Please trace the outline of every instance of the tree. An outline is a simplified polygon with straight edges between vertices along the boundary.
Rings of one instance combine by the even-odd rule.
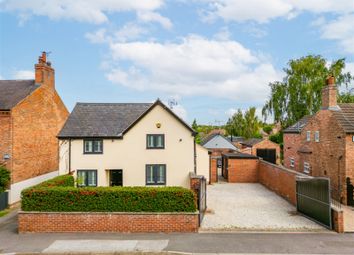
[[[287,68],[284,69],[285,75],[282,81],[276,81],[269,84],[271,91],[270,97],[262,109],[262,113],[265,118],[269,115],[273,115],[276,122],[280,121],[283,127],[286,127],[294,123],[304,116],[314,114],[320,109],[321,103],[321,92],[322,88],[325,84],[326,78],[330,75],[335,75],[338,87],[344,84],[347,88],[353,78],[350,73],[344,73],[345,64],[345,60],[341,59],[334,61],[327,67],[327,61],[321,56],[310,55],[299,59],[290,60]],[[343,100],[347,100],[348,96],[343,96]]]
[[[0,166],[0,193],[4,192],[8,186],[10,179],[10,171],[5,168],[4,166]]]
[[[243,114],[241,110],[239,108],[237,111],[228,121],[226,125],[226,130],[229,135],[238,136],[242,136],[246,138],[257,137],[259,137],[259,134],[260,122],[257,117],[255,111],[256,113],[256,109],[255,107],[251,107]]]

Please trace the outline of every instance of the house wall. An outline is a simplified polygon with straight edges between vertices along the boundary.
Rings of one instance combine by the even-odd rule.
[[[66,120],[68,116],[68,111],[53,87],[43,83],[39,88],[12,109],[13,140],[12,161],[12,184],[51,172],[58,170],[58,141],[56,136]]]
[[[330,177],[332,192],[332,196],[338,200],[346,201],[346,192],[345,179],[347,170],[346,169],[346,162],[350,163],[345,154],[352,155],[353,151],[348,141],[346,144],[346,135],[333,114],[330,110],[321,110],[315,114],[301,132],[301,138],[302,146],[306,146],[311,153],[299,153],[299,168],[302,173],[305,161],[310,164],[310,171],[309,175],[314,176]],[[320,142],[315,142],[315,131],[320,131]],[[311,141],[307,142],[306,139],[306,132],[311,130]],[[349,151],[345,152],[347,148]]]
[[[210,162],[210,158],[208,150],[202,146],[198,144],[196,144],[197,160],[197,174],[199,175],[203,175],[206,179],[208,184],[209,180]]]
[[[11,116],[9,111],[0,111],[0,163],[10,170],[11,170],[11,158],[6,160],[3,157],[7,154],[11,156],[12,144],[12,135],[11,120]]]
[[[354,134],[347,134],[346,137],[345,142],[346,140],[345,159],[345,163],[346,167],[345,171],[345,177],[349,177],[352,183],[354,184],[354,145],[353,138]]]
[[[300,171],[299,164],[299,156],[298,151],[302,143],[302,138],[300,134],[298,133],[284,133],[283,138],[283,150],[284,156],[283,165],[289,169],[293,169],[297,171]],[[290,167],[290,159],[293,158],[294,160],[294,167]]]
[[[123,139],[104,139],[103,148],[103,154],[83,154],[83,139],[71,140],[71,170],[75,171],[80,169],[91,170],[98,170],[98,186],[109,186],[109,174],[108,169],[123,169],[123,186],[145,186],[146,181],[145,172],[145,164],[166,164],[166,186],[181,186],[190,188],[189,173],[194,171],[194,138],[189,130],[184,126],[174,117],[159,105],[157,105],[132,128],[124,135]],[[165,134],[165,149],[146,149],[146,134]],[[68,144],[64,143],[60,150],[60,174],[68,173],[69,169],[65,166],[69,165],[63,153],[68,150]],[[200,158],[199,166],[206,168],[208,164],[201,159],[206,160],[206,151]],[[161,127],[157,128],[155,123],[161,123]]]
[[[276,163],[279,164],[280,164],[280,148],[279,144],[277,144],[267,139],[264,139],[264,140],[252,146],[251,150],[251,154],[256,156],[257,154],[257,149],[275,149],[276,151]]]

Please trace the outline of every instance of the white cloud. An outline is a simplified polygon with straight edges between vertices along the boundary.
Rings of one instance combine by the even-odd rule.
[[[341,0],[337,1],[329,0],[319,0],[315,1],[303,0],[250,0],[246,1],[238,0],[203,0],[201,1],[209,3],[209,8],[203,12],[204,19],[208,21],[219,17],[227,21],[235,21],[239,22],[250,21],[255,21],[259,23],[264,23],[276,18],[282,17],[290,19],[293,18],[300,13],[306,11],[318,14],[321,13],[332,13],[343,14],[353,12],[354,7],[353,0]]]
[[[354,54],[354,12],[353,14],[343,15],[334,20],[330,21],[323,21],[320,27],[322,34],[322,38],[338,41],[339,44],[344,51],[351,54]],[[354,7],[354,2],[353,5]]]
[[[110,81],[134,89],[142,91],[158,91],[180,96],[191,95],[205,95],[222,98],[227,98],[244,102],[264,102],[265,98],[269,91],[268,83],[280,78],[278,73],[269,61],[264,60],[262,56],[257,55],[236,41],[223,41],[209,40],[202,37],[191,36],[183,38],[179,43],[134,42],[126,43],[110,43],[111,54],[116,66],[112,66],[107,76]]]
[[[99,29],[94,32],[90,33],[86,33],[85,36],[91,43],[104,43],[108,41],[107,35],[106,33],[106,29],[102,28],[100,29]]]
[[[140,21],[149,22],[156,22],[166,29],[171,29],[172,27],[173,26],[171,20],[163,16],[158,13],[150,11],[145,11],[143,12],[138,12],[137,16]]]
[[[354,74],[354,62],[347,62],[345,67],[344,72],[350,72],[353,76]]]
[[[27,19],[30,15],[47,16],[52,19],[69,19],[79,21],[99,24],[108,21],[107,13],[126,11],[131,11],[146,12],[153,11],[159,8],[163,5],[163,0],[145,0],[141,1],[121,0],[77,0],[73,1],[69,0],[23,0],[3,0],[0,4],[0,9],[8,11],[15,11],[19,13],[20,17],[24,17]]]
[[[13,77],[15,79],[34,79],[35,75],[33,71],[27,70],[19,70],[14,72]]]
[[[231,35],[231,33],[227,27],[222,27],[214,36],[215,39],[217,40],[224,41],[228,41],[230,39]]]

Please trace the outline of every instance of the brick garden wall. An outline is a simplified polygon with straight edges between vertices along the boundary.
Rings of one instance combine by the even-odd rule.
[[[258,182],[258,168],[259,160],[257,159],[247,159],[237,160],[229,159],[228,162],[228,182],[233,183],[254,183]]]
[[[162,232],[166,233],[179,232],[197,232],[198,228],[198,213],[92,213],[82,212],[66,213],[44,212],[20,212],[18,216],[19,229],[19,233],[36,233],[67,232],[120,232],[127,233]]]
[[[260,183],[284,198],[296,206],[296,176],[307,176],[292,170],[260,160],[259,165],[258,179]]]

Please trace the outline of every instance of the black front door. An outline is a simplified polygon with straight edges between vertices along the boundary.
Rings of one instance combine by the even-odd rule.
[[[110,186],[122,186],[123,184],[123,179],[122,170],[110,170]]]

